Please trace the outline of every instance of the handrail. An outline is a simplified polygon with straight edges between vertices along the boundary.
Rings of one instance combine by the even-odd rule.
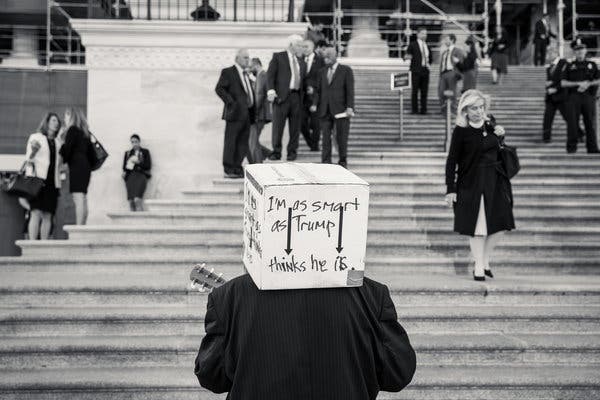
[[[433,4],[428,0],[419,0],[423,3],[428,6],[442,16],[446,17],[447,21],[451,22],[459,28],[465,33],[472,34],[472,31],[466,26],[457,21],[456,18],[451,16],[443,11]],[[485,40],[474,35],[472,36],[481,43],[484,43]]]

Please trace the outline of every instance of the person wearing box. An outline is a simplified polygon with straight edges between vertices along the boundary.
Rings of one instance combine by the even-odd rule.
[[[462,95],[458,105],[456,125],[452,137],[446,164],[446,181],[447,189],[446,200],[449,206],[455,209],[454,231],[460,234],[470,236],[470,245],[475,264],[473,276],[476,281],[484,281],[486,276],[493,278],[489,263],[493,251],[501,237],[501,232],[514,229],[515,225],[512,209],[513,205],[512,189],[509,180],[502,172],[500,149],[504,134],[504,128],[494,124],[494,118],[487,115],[488,99],[479,90],[468,90]]]
[[[127,196],[131,211],[143,211],[143,198],[147,185],[147,181],[151,176],[150,172],[151,168],[151,159],[150,152],[146,149],[140,146],[141,139],[139,135],[133,134],[130,138],[132,148],[125,152],[123,163],[123,178],[126,184]]]
[[[59,152],[61,141],[57,137],[61,124],[58,115],[54,113],[48,113],[43,119],[37,132],[30,135],[26,148],[26,176],[35,176],[45,180],[44,185],[36,197],[29,200],[30,216],[28,227],[28,235],[31,240],[36,240],[38,237],[43,240],[49,239],[52,228],[52,220],[56,211],[61,183],[60,177],[62,162]]]
[[[67,108],[64,119],[66,128],[64,135],[64,143],[59,152],[69,167],[69,176],[70,190],[75,205],[76,225],[85,225],[87,221],[88,211],[87,196],[87,192],[91,176],[91,168],[90,157],[93,150],[90,138],[90,133],[87,121],[81,109],[75,108]]]

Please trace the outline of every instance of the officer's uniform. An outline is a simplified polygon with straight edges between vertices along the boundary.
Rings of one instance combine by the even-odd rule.
[[[591,86],[584,92],[578,92],[577,87],[569,88],[568,100],[566,110],[567,111],[568,123],[567,152],[576,152],[577,148],[578,132],[578,127],[580,114],[583,118],[586,136],[586,145],[588,153],[598,153],[597,139],[593,124],[595,101],[597,86]],[[590,60],[578,61],[575,59],[567,64],[563,71],[562,79],[574,82],[578,82],[592,80],[596,80],[600,78],[600,74],[596,63]],[[579,43],[575,43],[573,47],[576,50],[586,46],[579,41]]]

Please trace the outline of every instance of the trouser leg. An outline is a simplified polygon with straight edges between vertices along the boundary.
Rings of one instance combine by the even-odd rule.
[[[411,89],[411,112],[414,113],[418,113],[418,95],[420,88],[419,83],[420,85],[420,77],[418,73],[412,72],[411,73],[412,86]]]
[[[321,132],[322,136],[322,155],[321,159],[322,163],[331,163],[331,150],[332,152],[331,143],[331,136],[332,132],[333,120],[332,116],[328,115],[320,119]]]
[[[545,106],[543,122],[543,141],[551,141],[551,136],[552,126],[556,111],[557,107],[556,103],[549,100],[545,102]]]
[[[282,146],[282,141],[283,133],[289,108],[289,98],[285,102],[278,104],[273,104],[272,136],[273,154],[281,158]]]
[[[227,120],[225,130],[223,152],[223,162],[224,172],[229,174],[235,172],[235,168],[236,164],[235,159],[236,143],[238,134],[243,124],[243,121],[228,121]]]
[[[421,113],[426,113],[427,111],[427,99],[429,80],[429,73],[426,73],[421,76],[419,83],[420,98],[421,106]]]
[[[250,120],[246,120],[243,124],[236,139],[236,145],[234,158],[235,164],[235,173],[243,173],[242,163],[248,152],[248,145],[250,130]]]
[[[299,143],[300,128],[301,116],[301,108],[300,95],[297,93],[291,93],[288,99],[290,103],[290,108],[288,113],[289,123],[289,130],[290,138],[287,147],[287,157],[296,156]]]
[[[338,146],[339,163],[344,166],[346,166],[347,158],[347,152],[349,132],[350,118],[341,118],[336,121],[336,139]]]
[[[573,152],[577,150],[578,130],[580,111],[581,106],[580,95],[576,94],[569,95],[567,110],[567,116],[568,120],[567,129],[567,152]]]
[[[586,135],[586,147],[588,152],[597,152],[598,150],[597,139],[593,120],[594,114],[595,100],[593,96],[585,93],[582,97],[582,114]]]

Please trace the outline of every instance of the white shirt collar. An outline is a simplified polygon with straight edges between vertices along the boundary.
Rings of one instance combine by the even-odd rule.
[[[331,68],[333,72],[335,72],[337,68],[337,67],[339,64],[339,62],[335,61],[337,62],[330,67],[328,68]]]

